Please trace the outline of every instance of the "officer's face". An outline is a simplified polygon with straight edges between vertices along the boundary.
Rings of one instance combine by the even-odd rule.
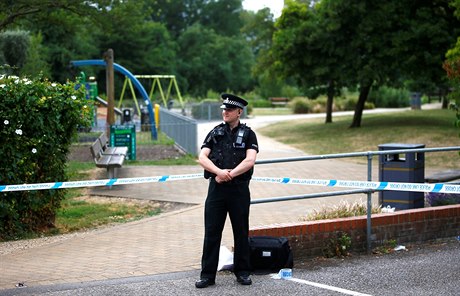
[[[236,121],[239,120],[239,117],[241,113],[241,109],[237,108],[225,108],[227,109],[223,109],[222,113],[223,117],[223,120],[228,123],[231,123]]]

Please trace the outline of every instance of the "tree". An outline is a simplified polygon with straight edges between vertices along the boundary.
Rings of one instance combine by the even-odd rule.
[[[453,13],[445,1],[419,1],[415,2],[393,1],[361,1],[323,0],[314,6],[317,16],[303,11],[289,11],[289,7],[303,6],[296,1],[288,2],[288,8],[279,21],[281,27],[274,37],[278,39],[277,57],[280,61],[281,67],[290,69],[290,73],[307,80],[315,78],[310,76],[312,72],[320,82],[313,80],[320,85],[332,85],[326,82],[328,75],[331,82],[347,86],[359,86],[359,96],[351,127],[360,127],[365,102],[372,86],[385,85],[400,85],[405,81],[430,82],[439,83],[443,74],[441,70],[442,57],[457,34],[458,26],[452,18]]]
[[[191,94],[199,96],[204,96],[208,90],[213,90],[219,92],[230,90],[237,92],[243,92],[248,90],[251,85],[250,71],[253,61],[251,50],[243,38],[220,36],[212,30],[197,24],[187,29],[178,39],[180,63],[179,67],[179,71],[186,79],[188,83],[188,90]]]
[[[341,84],[345,79],[343,76],[345,64],[343,62],[345,58],[343,48],[335,46],[344,36],[336,36],[334,30],[335,26],[327,26],[326,20],[325,11],[303,3],[290,2],[284,10],[282,15],[276,23],[277,30],[274,35],[273,42],[272,53],[276,61],[274,69],[284,74],[285,77],[295,77],[298,83],[306,90],[314,88],[321,93],[325,93],[328,98],[327,102],[326,123],[332,122],[332,113],[333,99],[339,92]]]
[[[94,35],[98,31],[98,27],[93,27],[88,24],[83,26],[87,19],[78,17],[72,14],[70,15],[64,11],[60,10],[53,10],[46,14],[38,13],[21,22],[23,26],[35,34],[41,34],[43,39],[43,49],[47,54],[45,59],[51,70],[51,79],[60,82],[64,82],[69,79],[74,79],[69,70],[69,61],[84,58],[92,58],[99,57],[98,41]]]
[[[204,26],[210,29],[212,29],[218,34],[224,36],[240,36],[240,30],[243,24],[240,18],[240,15],[242,11],[242,0],[209,0],[207,4],[203,8],[203,12],[200,18],[199,22]]]
[[[0,34],[0,50],[3,54],[4,62],[11,66],[13,71],[13,74],[17,75],[19,73],[19,69],[25,64],[30,43],[30,37],[28,31],[22,31],[18,30],[16,31],[7,31]]]
[[[275,31],[274,20],[273,15],[268,8],[264,8],[255,13],[250,11],[244,11],[240,14],[244,25],[241,30],[243,37],[249,42],[256,62],[252,70],[252,75],[257,81],[256,93],[265,98],[280,96],[283,96],[283,88],[286,88],[287,83],[285,79],[275,71],[269,71],[273,61],[270,51],[273,35]]]
[[[30,45],[28,49],[27,56],[26,60],[21,70],[21,74],[29,77],[41,75],[45,77],[51,77],[50,68],[46,61],[47,54],[46,49],[43,45],[43,37],[40,32],[35,35],[30,35]]]
[[[0,2],[0,31],[2,31],[6,28],[15,24],[19,21],[32,15],[43,13],[46,14],[52,11],[61,10],[81,16],[86,16],[90,15],[95,16],[97,13],[98,2],[108,2],[106,1],[96,1],[74,0],[7,0]]]

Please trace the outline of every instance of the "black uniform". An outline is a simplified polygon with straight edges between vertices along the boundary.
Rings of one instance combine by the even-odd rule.
[[[228,212],[231,221],[234,239],[234,272],[236,276],[243,275],[249,275],[250,269],[249,247],[248,243],[250,198],[249,183],[253,172],[251,168],[249,171],[234,178],[229,182],[219,184],[215,180],[213,174],[205,171],[205,177],[210,179],[207,198],[205,204],[205,234],[203,250],[201,278],[215,279],[217,270],[222,233]],[[233,169],[246,158],[246,149],[255,149],[258,153],[258,145],[256,135],[249,127],[241,123],[231,131],[228,124],[222,123],[216,127],[208,134],[201,148],[206,147],[212,149],[209,158],[218,168],[225,169]]]

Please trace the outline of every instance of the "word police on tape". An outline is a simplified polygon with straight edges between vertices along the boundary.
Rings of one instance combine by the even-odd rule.
[[[254,177],[253,177],[252,181],[261,182],[300,185],[318,186],[329,187],[339,187],[363,189],[369,189],[377,191],[387,190],[394,191],[430,192],[445,193],[460,193],[460,185],[440,183],[429,184],[423,183],[382,182],[344,180],[301,179],[293,178]],[[203,178],[202,172],[197,174],[175,175],[169,175],[148,177],[130,178],[120,178],[97,180],[90,180],[63,182],[27,184],[9,185],[0,185],[0,192],[24,191],[33,190],[59,189],[70,188],[125,185],[145,183],[166,182]]]

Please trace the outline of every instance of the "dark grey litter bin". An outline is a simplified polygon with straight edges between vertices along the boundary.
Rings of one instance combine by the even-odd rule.
[[[384,182],[424,183],[424,174],[425,160],[423,152],[406,152],[408,153],[388,154],[383,154],[379,156],[379,181]],[[403,209],[424,208],[424,192],[394,191],[380,191],[379,194],[380,200],[382,207],[387,207],[388,205],[397,209]],[[425,144],[412,144],[388,143],[379,145],[379,151],[425,148]]]
[[[141,110],[141,131],[150,131],[151,129],[150,119],[150,115],[147,107],[143,107]]]
[[[421,108],[421,100],[422,94],[419,92],[412,92],[410,95],[410,99],[411,109],[416,110],[422,109]]]
[[[133,109],[131,108],[127,108],[123,109],[123,114],[121,119],[121,123],[124,124],[128,124],[132,122]]]

